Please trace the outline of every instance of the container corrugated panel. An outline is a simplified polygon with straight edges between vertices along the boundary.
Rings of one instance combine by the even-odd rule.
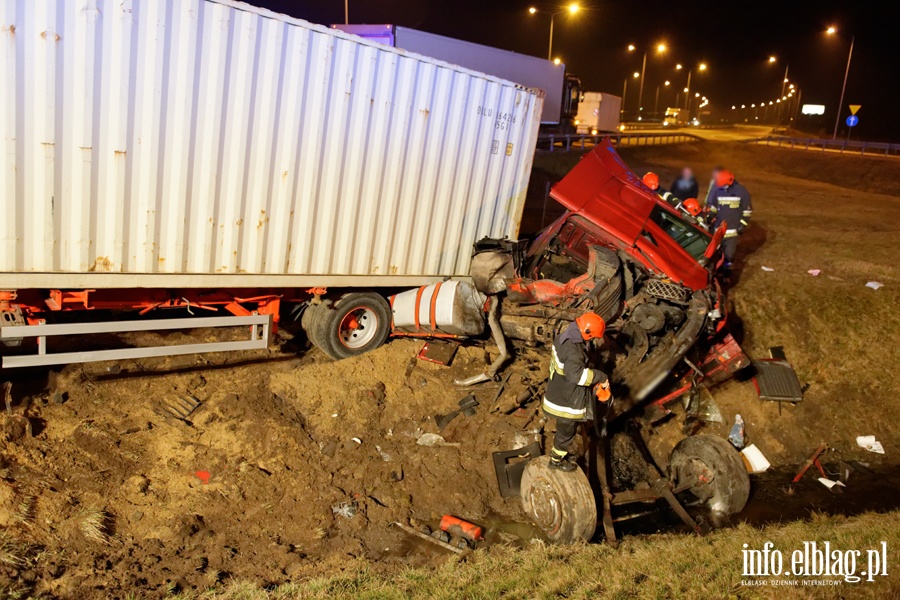
[[[276,274],[278,283],[304,285],[332,281],[319,276],[338,275],[361,285],[466,275],[473,241],[485,236],[517,236],[541,114],[541,92],[230,0],[0,0],[0,202],[0,288],[24,288],[51,280],[61,288],[73,283],[118,288],[123,281],[156,288],[192,280],[188,275],[229,275],[214,280],[242,286],[265,285]]]

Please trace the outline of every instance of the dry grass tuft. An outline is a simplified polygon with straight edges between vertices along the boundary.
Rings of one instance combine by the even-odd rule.
[[[92,541],[102,544],[109,544],[110,515],[102,509],[94,508],[88,508],[79,515],[79,528],[84,537]]]
[[[30,495],[24,497],[19,503],[15,512],[13,515],[13,522],[29,526],[33,523],[35,516],[37,500],[36,496]]]
[[[19,541],[12,538],[7,531],[0,531],[0,564],[2,564],[17,568],[25,566],[27,563],[26,555],[27,551],[27,547]]]

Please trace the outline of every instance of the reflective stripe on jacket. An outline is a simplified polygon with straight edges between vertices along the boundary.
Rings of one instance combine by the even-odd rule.
[[[724,223],[727,227],[726,237],[733,237],[739,234],[748,226],[752,213],[752,205],[749,192],[740,183],[736,182],[729,186],[716,188],[712,193],[708,203],[708,207],[712,223],[711,230],[716,230]]]
[[[573,323],[555,339],[551,347],[550,368],[550,375],[543,401],[543,407],[545,412],[556,417],[574,420],[583,420],[589,416],[588,410],[592,385],[607,382],[607,376],[601,371],[589,367],[586,345],[576,324]]]

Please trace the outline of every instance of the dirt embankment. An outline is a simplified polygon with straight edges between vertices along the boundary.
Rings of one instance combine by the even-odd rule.
[[[18,373],[12,384],[16,415],[0,418],[0,591],[25,590],[57,598],[124,598],[131,594],[161,596],[172,590],[197,590],[245,580],[263,586],[317,575],[342,573],[350,556],[377,571],[398,571],[410,566],[430,568],[447,557],[413,544],[387,525],[410,518],[429,522],[448,512],[489,525],[493,541],[515,539],[499,532],[506,524],[524,520],[517,502],[499,497],[489,454],[529,441],[541,424],[532,411],[509,417],[488,412],[497,388],[478,391],[478,415],[457,418],[442,433],[447,445],[420,446],[421,433],[439,433],[433,416],[453,409],[464,394],[452,386],[452,378],[484,369],[486,352],[477,345],[462,349],[449,369],[413,359],[422,342],[398,340],[369,355],[335,364],[316,351],[277,350],[270,353],[129,362],[115,375],[103,364],[65,367],[50,391],[43,391],[47,373]],[[900,443],[897,369],[900,351],[891,336],[900,329],[900,277],[895,260],[900,233],[900,197],[846,186],[844,182],[869,180],[847,158],[709,143],[628,150],[624,158],[639,172],[652,167],[667,182],[687,163],[704,176],[714,164],[728,164],[753,193],[755,218],[740,247],[740,270],[731,290],[732,328],[751,356],[764,357],[769,346],[782,345],[803,381],[812,384],[802,403],[792,407],[760,402],[750,382],[733,381],[713,391],[727,422],[743,413],[750,438],[776,466],[800,463],[824,440],[843,456],[871,462],[895,462]],[[547,372],[543,350],[519,348],[506,398]],[[202,402],[186,423],[157,413],[160,400],[190,394]],[[854,447],[859,434],[875,434],[888,452],[881,458]],[[678,418],[652,438],[661,456],[678,437]],[[551,217],[558,207],[529,204],[527,218]],[[787,484],[770,491],[767,503],[788,497],[792,489]],[[871,279],[886,284],[877,292],[864,286]],[[554,157],[558,169],[573,158]]]

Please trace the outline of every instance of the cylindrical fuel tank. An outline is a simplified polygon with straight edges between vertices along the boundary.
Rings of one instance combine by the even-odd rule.
[[[482,334],[485,327],[485,310],[486,296],[476,290],[471,283],[460,281],[446,281],[405,291],[390,297],[393,318],[392,329],[395,334],[444,334],[466,336]]]

